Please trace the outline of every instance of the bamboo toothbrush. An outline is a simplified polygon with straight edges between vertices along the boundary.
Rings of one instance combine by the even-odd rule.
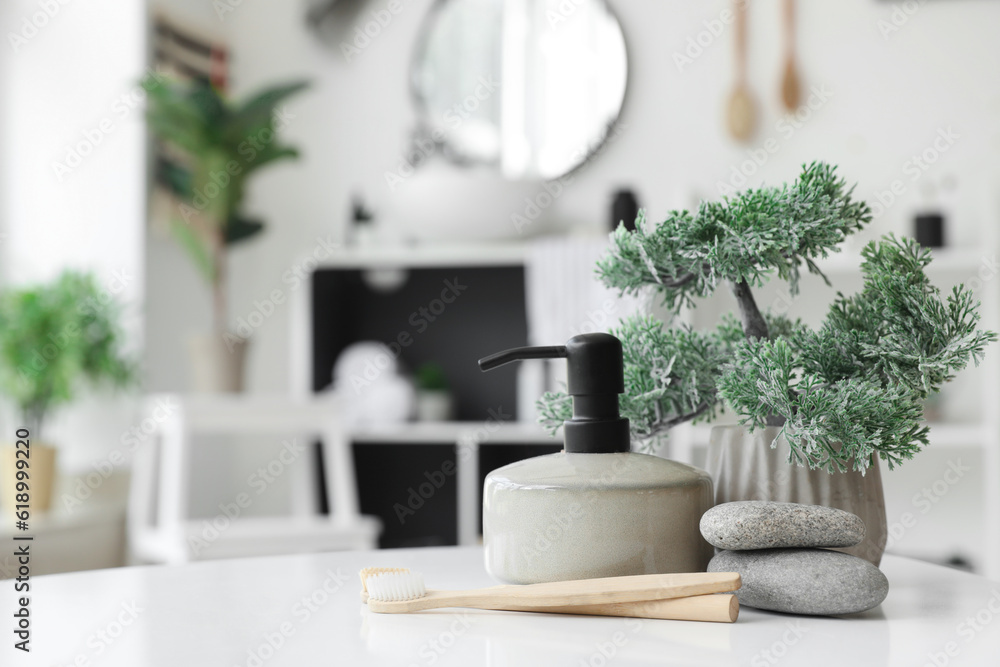
[[[496,587],[463,591],[435,591],[425,589],[422,574],[405,571],[374,572],[370,569],[361,573],[363,588],[367,589],[369,609],[379,613],[403,613],[445,607],[461,607],[500,610],[531,611],[662,618],[732,622],[739,612],[734,596],[716,596],[707,594],[734,591],[741,585],[739,573],[691,573],[631,576]]]
[[[570,605],[539,608],[527,608],[516,605],[504,606],[503,610],[605,616],[729,623],[735,622],[739,614],[739,603],[737,597],[732,594],[719,593],[667,599],[587,605]],[[389,572],[409,572],[408,568],[365,568],[359,572],[363,588],[360,593],[361,602],[366,604],[369,598],[366,586],[367,576]]]

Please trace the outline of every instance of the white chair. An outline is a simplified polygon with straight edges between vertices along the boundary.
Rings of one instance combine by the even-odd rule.
[[[359,513],[351,444],[341,424],[337,401],[332,396],[300,400],[267,397],[158,395],[147,398],[143,429],[153,435],[141,444],[136,453],[128,506],[128,538],[130,563],[181,563],[193,560],[339,550],[375,548],[381,529],[380,520]],[[319,515],[317,487],[309,465],[294,466],[299,478],[293,480],[292,516],[272,517],[244,517],[239,493],[211,519],[192,519],[188,517],[192,434],[205,434],[292,434],[321,438],[329,515]]]

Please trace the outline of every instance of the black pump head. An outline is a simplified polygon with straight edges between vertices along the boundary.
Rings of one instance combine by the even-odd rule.
[[[567,358],[568,392],[573,398],[573,418],[564,422],[565,448],[567,452],[582,453],[604,453],[625,452],[630,450],[629,422],[619,415],[619,394],[624,391],[623,354],[620,340],[611,334],[593,333],[574,336],[564,346],[530,347],[515,348],[497,353],[479,360],[480,369],[486,371],[512,361],[526,359]]]

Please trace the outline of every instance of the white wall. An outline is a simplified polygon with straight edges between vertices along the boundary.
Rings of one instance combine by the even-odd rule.
[[[125,323],[135,353],[141,340],[145,190],[144,138],[141,107],[133,104],[145,57],[145,7],[129,0],[114,0],[98,3],[41,3],[31,0],[9,0],[0,5],[0,24],[4,42],[0,50],[3,72],[0,183],[2,187],[0,270],[4,284],[20,284],[51,280],[66,267],[94,271],[107,292],[129,304]],[[131,405],[118,400],[87,396],[85,404],[57,413],[44,437],[61,445],[64,469],[84,468],[119,444],[120,437],[134,419]],[[12,432],[16,424],[4,422],[5,433]]]
[[[802,123],[783,116],[778,102],[783,48],[778,0],[754,0],[750,12],[750,84],[759,104],[760,130],[751,146],[734,145],[723,130],[724,105],[732,85],[731,24],[713,39],[708,28],[732,4],[726,0],[611,0],[625,33],[630,63],[629,84],[619,137],[578,174],[537,228],[602,229],[614,187],[633,186],[652,217],[715,195],[742,165],[751,173],[745,185],[774,184],[794,178],[802,162],[821,159],[840,165],[842,176],[859,183],[857,193],[873,202],[897,180],[898,201],[881,213],[866,238],[889,231],[906,232],[926,185],[955,184],[943,196],[953,245],[996,248],[1000,143],[1000,53],[995,40],[1000,2],[927,2],[911,16],[899,13],[894,4],[872,0],[798,3],[800,67],[805,89],[827,90]],[[314,87],[287,106],[296,115],[284,135],[303,149],[304,159],[264,171],[250,186],[247,208],[270,223],[267,234],[233,253],[233,317],[245,317],[271,289],[288,289],[281,275],[315,247],[318,237],[339,239],[345,226],[351,191],[360,190],[381,210],[383,224],[405,228],[406,216],[385,213],[400,209],[399,194],[388,189],[383,175],[401,162],[415,114],[407,89],[407,70],[414,41],[431,0],[412,0],[350,64],[338,48],[323,47],[304,26],[304,3],[241,3],[220,18],[207,2],[158,0],[174,14],[231,41],[234,92],[247,93],[264,84],[305,76]],[[186,259],[168,239],[150,238],[147,347],[151,389],[184,389],[187,385],[183,333],[208,327],[208,298]],[[248,382],[253,392],[288,390],[290,308],[278,309],[253,336]],[[973,485],[948,496],[951,507],[924,518],[898,547],[918,551],[931,544],[977,552],[981,544],[974,523],[955,522],[953,516],[976,517]],[[523,212],[523,194],[485,210],[473,188],[456,187],[445,200],[454,226],[478,234],[511,235],[510,214]],[[911,495],[938,477],[958,451],[928,453],[887,480],[891,522],[911,506]],[[950,129],[959,136],[915,182],[907,159],[932,147],[939,131]],[[691,64],[678,68],[674,57],[700,38],[705,45]],[[362,24],[386,2],[357,3]],[[973,388],[961,393],[956,407],[979,405]],[[406,187],[434,189],[442,184],[417,176]],[[765,146],[772,149],[761,167],[751,161]],[[499,228],[483,231],[487,218]]]
[[[898,178],[905,192],[874,224],[871,234],[906,230],[923,186],[947,180],[956,184],[943,198],[953,214],[948,224],[951,242],[973,247],[996,227],[1000,96],[1000,56],[993,34],[1000,21],[1000,4],[984,2],[923,4],[899,29],[883,37],[878,21],[892,22],[894,5],[872,0],[798,4],[800,65],[805,87],[829,91],[829,97],[797,127],[781,114],[777,98],[783,59],[778,1],[756,0],[750,10],[750,83],[760,105],[760,132],[749,148],[731,143],[723,128],[724,104],[731,86],[731,25],[709,42],[704,22],[717,20],[730,2],[616,0],[611,3],[622,23],[629,51],[630,77],[620,136],[580,173],[546,213],[552,226],[599,229],[604,224],[613,187],[631,184],[654,217],[703,197],[713,197],[754,150],[778,147],[748,179],[748,186],[793,179],[801,162],[820,158],[840,165],[843,176],[859,183],[858,194],[873,201]],[[265,84],[303,76],[313,81],[313,88],[288,105],[294,116],[285,136],[303,148],[303,160],[279,165],[256,176],[248,194],[248,209],[269,222],[268,234],[233,252],[233,318],[249,315],[257,301],[275,288],[288,289],[281,276],[322,237],[339,238],[347,217],[350,192],[360,190],[384,213],[394,208],[394,196],[383,176],[401,161],[415,114],[407,90],[407,62],[429,0],[411,0],[350,64],[338,48],[323,47],[305,27],[303,6],[296,3],[240,3],[220,18],[208,3],[160,1],[192,22],[229,39],[233,49],[233,85],[238,95]],[[168,239],[150,239],[149,359],[153,389],[180,389],[186,386],[185,358],[178,333],[208,327],[208,300],[185,259]],[[250,387],[258,392],[288,389],[289,309],[281,308],[254,333],[249,372]],[[523,211],[523,200],[514,195],[504,211],[481,211],[477,201],[456,188],[447,211],[459,227],[473,228],[486,216],[499,222],[498,234],[510,234],[509,215]],[[904,161],[931,147],[940,128],[951,128],[959,139],[914,183]],[[679,69],[673,58],[699,37],[707,45],[694,62]],[[359,5],[361,23],[386,4],[375,0]],[[405,216],[382,217],[383,223],[405,227]],[[413,178],[413,187],[435,187]]]

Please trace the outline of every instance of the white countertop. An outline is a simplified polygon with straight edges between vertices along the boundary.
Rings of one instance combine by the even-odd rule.
[[[406,615],[372,615],[359,602],[358,570],[365,566],[402,566],[424,572],[430,588],[461,588],[494,585],[483,570],[481,547],[450,548],[319,554],[208,562],[176,567],[127,568],[31,578],[32,651],[29,656],[12,648],[13,581],[0,581],[3,625],[0,664],[41,666],[236,667],[391,665],[395,667],[434,665],[544,666],[709,665],[907,666],[1000,665],[1000,584],[983,578],[903,558],[887,556],[882,567],[892,587],[882,606],[860,615],[838,618],[800,617],[743,609],[736,624],[723,624],[447,609]]]

